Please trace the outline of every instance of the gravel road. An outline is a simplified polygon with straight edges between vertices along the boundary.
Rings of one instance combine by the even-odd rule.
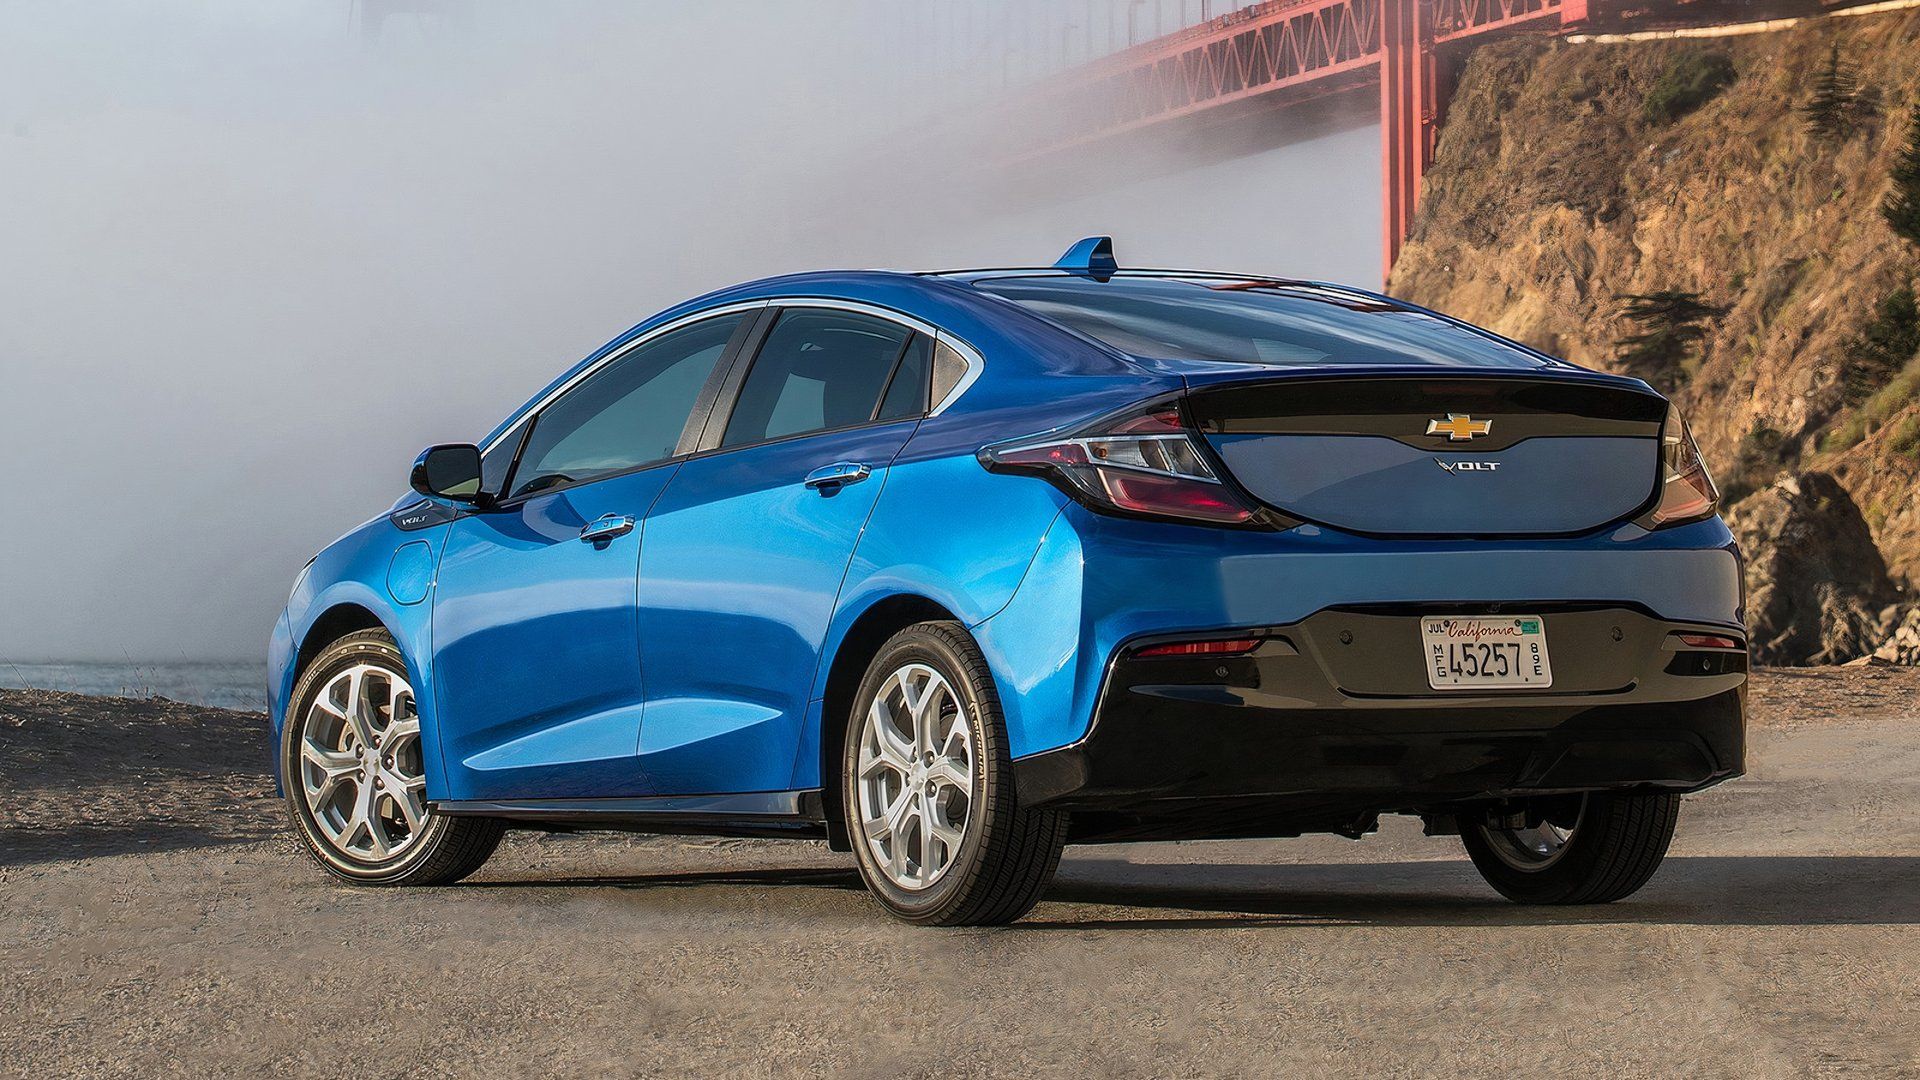
[[[1750,776],[1688,799],[1673,854],[1645,891],[1612,907],[1552,910],[1515,908],[1483,886],[1452,839],[1426,839],[1402,819],[1360,843],[1327,838],[1069,849],[1057,884],[1028,919],[1007,930],[938,931],[893,924],[866,899],[848,860],[811,843],[514,834],[477,878],[451,888],[398,892],[335,886],[294,849],[266,783],[260,717],[156,702],[0,691],[0,1073],[37,1076],[182,1075],[1116,1076],[1269,1075],[1920,1075],[1920,670],[1868,668],[1767,671],[1757,676]]]

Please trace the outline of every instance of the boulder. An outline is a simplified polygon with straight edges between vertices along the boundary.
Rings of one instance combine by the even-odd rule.
[[[1730,523],[1744,555],[1748,621],[1754,659],[1761,664],[1790,665],[1842,663],[1872,653],[1889,638],[1880,614],[1898,595],[1866,522],[1844,487],[1830,474],[1815,471],[1788,476],[1742,501],[1730,514]]]
[[[1913,665],[1920,664],[1920,606],[1909,606],[1889,613],[1892,617],[1885,620],[1883,626],[1883,642],[1872,655],[1876,659],[1895,664]]]

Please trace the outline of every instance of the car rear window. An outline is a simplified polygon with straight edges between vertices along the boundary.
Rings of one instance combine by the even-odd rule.
[[[993,278],[975,282],[977,288],[1007,299],[1128,354],[1145,357],[1294,366],[1361,364],[1433,364],[1464,367],[1536,368],[1544,361],[1517,345],[1446,319],[1339,289],[1222,278],[1113,278],[1104,282],[1082,276]]]

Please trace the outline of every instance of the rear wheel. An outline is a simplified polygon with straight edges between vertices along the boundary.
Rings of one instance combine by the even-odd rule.
[[[963,627],[953,622],[927,622],[910,627],[889,640],[869,667],[849,719],[842,766],[842,803],[845,821],[864,880],[883,907],[905,921],[934,925],[989,925],[1011,922],[1031,909],[1052,877],[1064,845],[1066,822],[1062,814],[1020,807],[1013,786],[1013,771],[998,700],[987,665]]]
[[[1499,808],[1476,821],[1462,820],[1461,837],[1471,858],[1486,881],[1508,899],[1527,904],[1598,904],[1621,899],[1640,889],[1658,868],[1671,842],[1680,798],[1672,794],[1629,795],[1592,793],[1539,799]]]
[[[494,819],[448,817],[434,812],[427,803],[419,719],[403,659],[389,634],[379,630],[353,633],[327,646],[303,673],[292,696],[282,740],[282,772],[291,821],[315,860],[336,877],[362,884],[444,884],[471,874],[489,857],[503,832],[503,823]]]

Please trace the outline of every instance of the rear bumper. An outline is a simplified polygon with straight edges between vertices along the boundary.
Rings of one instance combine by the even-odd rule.
[[[1578,538],[1482,541],[1386,540],[1309,527],[1278,532],[1218,529],[1102,516],[1070,503],[1051,527],[1007,606],[970,628],[995,673],[1015,759],[1071,746],[1089,735],[1114,656],[1153,635],[1291,626],[1327,610],[1366,605],[1503,604],[1509,613],[1540,613],[1553,606],[1597,601],[1679,622],[1742,633],[1741,567],[1729,532],[1718,518],[1651,532],[1629,525]],[[1554,638],[1556,670],[1563,652]]]
[[[1291,626],[1255,628],[1264,643],[1251,654],[1229,658],[1132,658],[1132,650],[1156,638],[1130,642],[1109,666],[1090,733],[1077,744],[1017,760],[1017,785],[1023,802],[1074,811],[1080,838],[1193,838],[1333,829],[1367,814],[1555,792],[1599,790],[1695,790],[1740,774],[1744,770],[1746,657],[1743,651],[1689,649],[1671,637],[1672,632],[1703,629],[1629,609],[1592,606],[1530,609],[1546,618],[1556,677],[1552,691],[1435,692],[1427,687],[1419,656],[1417,614],[1403,609],[1327,610]]]

